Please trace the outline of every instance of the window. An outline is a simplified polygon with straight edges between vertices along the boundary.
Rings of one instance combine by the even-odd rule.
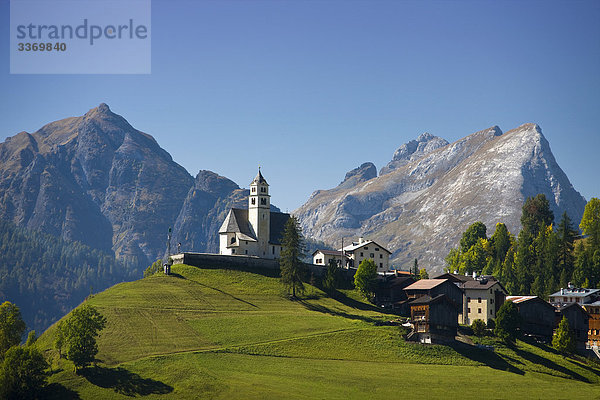
[[[253,196],[253,198],[251,198],[251,204],[254,205],[256,204],[256,200]]]
[[[481,308],[478,308],[478,312],[480,315],[482,311]]]
[[[490,290],[490,294],[492,294],[493,293],[491,288]]]
[[[375,251],[379,251],[379,247],[378,249],[376,246]]]
[[[245,250],[245,254],[248,254],[248,250]]]
[[[266,192],[266,188],[265,187],[261,187],[261,191],[262,193]]]
[[[494,299],[490,299],[490,304],[493,304],[494,303]]]
[[[481,303],[481,299],[480,296],[478,299],[478,303]]]
[[[379,258],[382,259],[383,258],[382,254],[379,254]]]
[[[264,220],[266,216],[265,214],[262,214],[262,219]]]
[[[235,249],[232,249],[232,254],[235,254]]]
[[[254,187],[251,188],[252,193],[255,193],[256,192],[256,188]]]
[[[363,252],[362,253],[361,251],[360,256],[363,257]]]
[[[370,253],[370,258],[373,259],[374,259],[374,253]]]
[[[261,205],[265,205],[267,204],[266,202],[266,198],[261,198]]]
[[[471,313],[471,309],[469,307],[467,312],[470,313]]]
[[[231,239],[230,243],[232,244],[236,242],[236,238],[234,235]]]
[[[366,246],[365,245],[364,250],[368,250],[368,247]]]
[[[321,264],[322,263],[322,259],[316,259],[315,262],[317,264]]]
[[[275,248],[276,247],[272,246],[272,254],[275,254]]]
[[[383,263],[380,263],[380,268],[383,268]]]
[[[469,298],[471,297],[467,297],[467,303],[469,303],[471,299]]]

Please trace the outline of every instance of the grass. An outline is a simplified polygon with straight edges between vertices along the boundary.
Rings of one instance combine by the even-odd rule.
[[[546,347],[523,342],[511,349],[491,338],[473,339],[496,347],[493,352],[466,345],[430,346],[408,343],[401,339],[402,329],[394,326],[376,326],[374,322],[394,318],[364,302],[352,291],[344,291],[336,301],[312,286],[303,300],[293,301],[283,292],[277,277],[242,271],[207,269],[179,265],[173,267],[171,276],[157,275],[134,282],[119,284],[86,300],[107,317],[108,322],[99,339],[99,365],[75,376],[70,361],[60,360],[52,349],[54,327],[49,328],[38,340],[38,344],[54,362],[47,396],[57,398],[249,398],[457,398],[600,398],[600,368],[582,359],[566,359]]]

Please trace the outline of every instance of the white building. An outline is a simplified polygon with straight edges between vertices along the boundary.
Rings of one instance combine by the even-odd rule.
[[[227,255],[243,255],[274,259],[279,257],[281,252],[281,242],[285,224],[290,217],[289,214],[270,211],[270,204],[269,185],[262,175],[260,170],[250,185],[250,194],[248,200],[249,204],[247,209],[232,208],[229,212],[219,231],[220,241],[220,254]]]
[[[388,250],[374,241],[365,239],[360,237],[358,242],[353,242],[349,245],[343,247],[343,254],[341,249],[337,251],[323,250],[316,250],[313,254],[313,264],[326,266],[331,258],[337,262],[344,260],[342,264],[344,268],[357,268],[362,261],[366,259],[371,259],[376,263],[378,273],[389,272],[389,258],[392,253]]]

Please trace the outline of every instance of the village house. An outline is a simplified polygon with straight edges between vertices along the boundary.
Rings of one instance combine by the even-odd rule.
[[[455,303],[445,294],[439,294],[433,297],[426,295],[418,297],[410,302],[411,322],[413,326],[413,331],[407,336],[408,340],[413,340],[422,343],[441,343],[453,341],[457,333],[458,325],[458,311]]]
[[[397,311],[402,315],[410,315],[410,309],[408,305],[408,298],[404,289],[416,281],[409,275],[395,273],[390,275],[379,276],[377,289],[375,293],[375,304],[381,307],[390,308]]]
[[[588,344],[589,348],[596,348],[596,349],[600,347],[600,300],[589,304],[584,304],[584,308],[587,312],[589,316]]]
[[[516,306],[522,318],[521,329],[523,333],[539,337],[546,341],[551,340],[555,322],[555,308],[547,302],[537,296],[507,296],[505,301],[512,301]]]
[[[250,194],[248,200],[248,209],[231,208],[219,231],[220,245],[220,255],[236,255],[253,256],[271,259],[279,258],[281,251],[281,244],[285,224],[290,217],[289,214],[270,211],[270,204],[269,185],[259,170],[258,174],[250,184]]]
[[[422,279],[408,286],[404,289],[409,300],[413,300],[423,296],[429,296],[433,298],[440,294],[445,294],[450,302],[457,308],[457,312],[462,309],[462,300],[463,298],[461,289],[457,287],[454,283],[447,279]]]
[[[357,268],[364,259],[372,259],[375,263],[377,267],[377,272],[383,274],[390,272],[389,265],[389,258],[392,253],[381,245],[372,240],[366,240],[361,236],[357,242],[353,242],[349,245],[337,251],[327,250],[316,250],[313,254],[313,264],[326,266],[331,259],[339,263],[344,268]]]
[[[469,325],[475,320],[479,319],[486,323],[491,319],[495,319],[498,311],[505,299],[507,292],[501,283],[491,276],[482,276],[475,279],[465,281],[460,285],[463,291],[464,300],[463,301],[463,307],[459,315],[459,323]]]
[[[589,316],[582,306],[575,302],[563,305],[557,307],[555,313],[555,330],[564,316],[568,319],[569,327],[574,331],[576,341],[577,349],[582,350],[586,348],[588,338],[587,336],[589,328]]]

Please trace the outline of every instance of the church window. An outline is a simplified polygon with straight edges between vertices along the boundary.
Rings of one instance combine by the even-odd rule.
[[[368,250],[368,247],[366,246],[365,245],[364,250]]]
[[[251,204],[254,205],[256,204],[256,199],[255,198],[251,198]]]
[[[265,198],[261,198],[261,205],[266,205],[266,199]]]
[[[255,193],[256,192],[256,188],[254,187],[251,188],[252,193]]]
[[[262,214],[262,219],[264,220],[266,216],[265,214]]]
[[[232,254],[235,254],[235,249],[232,249]]]
[[[263,194],[266,190],[265,187],[261,187],[261,191]]]
[[[361,258],[362,257],[364,256],[362,251],[360,254]]]
[[[375,251],[379,251],[379,247],[378,249],[376,246]]]
[[[248,250],[245,250],[245,254],[248,254]]]
[[[272,246],[272,254],[275,254],[275,248],[276,247]]]
[[[232,244],[236,242],[236,238],[234,235],[231,239],[231,242],[230,243]]]

